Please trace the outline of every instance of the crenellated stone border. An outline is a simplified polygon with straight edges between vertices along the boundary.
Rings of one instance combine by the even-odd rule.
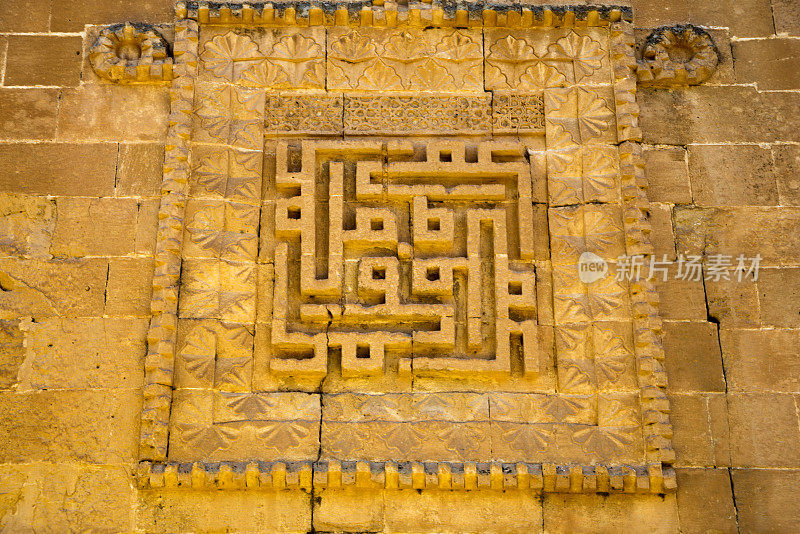
[[[426,2],[410,0],[404,4],[391,0],[278,1],[230,2],[191,0],[177,3],[177,18],[191,18],[203,24],[234,24],[238,23],[281,26],[366,26],[389,27],[400,25],[432,27],[505,27],[516,28],[539,27],[606,26],[613,22],[633,20],[631,7],[612,5],[595,6],[577,5],[537,6],[475,0],[448,2],[437,0]]]
[[[308,492],[329,488],[352,488],[401,490],[405,489],[459,491],[492,490],[496,491],[519,490],[541,493],[600,493],[661,494],[675,490],[675,472],[670,468],[662,470],[660,463],[647,466],[586,466],[531,463],[469,462],[395,462],[342,461],[331,460],[316,462],[273,462],[161,463],[141,462],[137,475],[138,486],[143,489],[203,489],[236,490],[248,489],[297,490]]]
[[[546,463],[376,462],[367,461],[174,463],[166,461],[174,363],[184,210],[190,163],[191,120],[198,63],[198,24],[238,23],[281,26],[312,25],[510,27],[514,28],[608,26],[610,31],[627,253],[651,255],[650,229],[636,96],[637,67],[630,9],[616,6],[565,6],[543,7],[467,2],[445,5],[437,0],[432,3],[411,2],[406,6],[388,2],[263,3],[179,2],[177,6],[174,77],[170,91],[172,106],[166,147],[148,347],[141,428],[140,461],[137,477],[139,488],[248,489],[293,489],[307,491],[329,487],[462,490],[496,490],[519,489],[537,492],[618,493],[644,493],[661,494],[675,490],[674,455],[661,342],[662,326],[658,313],[658,299],[653,282],[632,283],[630,291],[634,314],[635,342],[647,460],[647,465],[559,465]]]

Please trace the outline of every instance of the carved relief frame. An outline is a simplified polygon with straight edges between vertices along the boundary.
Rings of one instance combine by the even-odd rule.
[[[651,280],[614,281],[617,256],[652,255],[638,121],[633,29],[629,9],[612,6],[546,7],[473,2],[250,3],[178,2],[169,131],[166,146],[142,417],[138,481],[141,488],[312,489],[343,486],[458,490],[521,489],[543,492],[665,493],[676,489],[657,294]],[[606,260],[611,276],[588,284],[578,280],[578,257],[588,251]]]

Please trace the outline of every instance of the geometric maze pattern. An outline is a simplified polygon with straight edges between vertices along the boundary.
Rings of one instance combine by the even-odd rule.
[[[668,491],[674,484],[657,299],[649,282],[615,280],[615,259],[626,254],[651,254],[636,116],[631,25],[614,21],[573,27],[487,28],[315,27],[223,24],[204,26],[188,20],[178,25],[171,136],[167,157],[142,432],[142,486],[234,487],[237,469],[248,473],[240,487],[347,484],[349,470],[366,469],[368,484],[395,486],[480,487],[481,473],[509,473],[517,486],[552,491]],[[609,262],[609,276],[588,284],[578,278],[578,258],[589,251]]]

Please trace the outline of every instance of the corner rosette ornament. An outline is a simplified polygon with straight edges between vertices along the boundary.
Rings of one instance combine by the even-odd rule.
[[[655,29],[646,40],[638,67],[638,79],[642,85],[664,86],[669,87],[676,86],[699,85],[712,76],[719,62],[719,53],[710,35],[703,29],[689,24]]]
[[[103,28],[89,52],[89,59],[96,74],[102,79],[115,83],[148,83],[172,80],[173,76],[173,60],[169,53],[169,45],[163,36],[151,25],[140,23],[125,22]]]

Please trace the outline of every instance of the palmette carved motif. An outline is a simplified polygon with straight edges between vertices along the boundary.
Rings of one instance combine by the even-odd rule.
[[[296,26],[298,12],[282,11],[283,23],[237,24],[267,15],[244,9],[212,12],[190,3],[201,23],[199,34],[181,33],[176,48],[197,51],[188,71],[177,53],[171,134],[177,140],[167,154],[158,269],[151,328],[143,418],[140,481],[143,486],[244,488],[401,487],[454,489],[515,488],[543,491],[671,491],[674,481],[656,299],[652,283],[614,280],[616,257],[649,251],[636,107],[632,31],[628,23],[596,19],[579,24],[559,24],[477,28],[399,23],[392,27],[310,24]],[[578,258],[588,251],[608,261],[610,276],[587,285],[578,278]]]

